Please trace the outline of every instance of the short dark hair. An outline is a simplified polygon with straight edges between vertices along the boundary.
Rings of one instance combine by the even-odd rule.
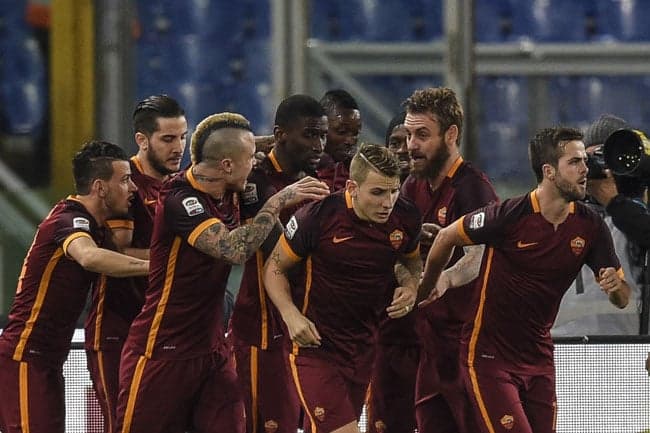
[[[388,125],[385,136],[385,145],[389,147],[390,137],[392,134],[394,129],[398,126],[404,124],[406,112],[403,111],[398,114],[392,118]]]
[[[433,87],[429,88],[415,90],[402,104],[405,108],[407,113],[416,113],[420,114],[430,112],[436,116],[440,124],[440,129],[441,135],[448,130],[451,125],[456,125],[458,128],[458,141],[460,141],[462,131],[464,114],[455,92],[451,88],[443,87]]]
[[[236,113],[224,112],[211,115],[202,120],[197,126],[192,136],[190,148],[191,158],[192,162],[196,164],[204,160],[204,149],[206,142],[212,133],[218,130],[226,128],[238,129],[252,132],[249,121],[243,115]]]
[[[157,120],[161,117],[166,118],[174,118],[182,116],[186,113],[178,102],[166,94],[149,96],[138,103],[133,113],[133,125],[134,133],[140,132],[150,137],[159,127]]]
[[[368,143],[363,143],[360,147],[350,163],[350,179],[360,183],[364,182],[367,177],[369,171],[373,170],[385,176],[392,177],[400,177],[399,161],[396,155],[386,147],[378,144]]]
[[[334,89],[326,92],[320,100],[320,104],[328,115],[337,108],[350,109],[359,109],[357,102],[350,93],[342,89]]]
[[[281,102],[276,110],[275,121],[275,125],[276,125],[282,128],[286,128],[297,122],[300,118],[309,117],[321,117],[326,115],[325,111],[318,101],[309,95],[297,94],[288,97]]]
[[[529,157],[532,169],[536,177],[538,183],[543,180],[543,172],[542,168],[544,164],[550,164],[557,169],[559,160],[564,152],[564,144],[569,141],[582,140],[584,136],[580,130],[573,128],[561,126],[545,128],[538,131],[529,143]]]
[[[87,195],[90,191],[92,183],[95,179],[109,180],[113,174],[112,162],[120,160],[128,160],[125,151],[119,146],[109,142],[94,140],[85,143],[80,150],[75,155],[73,159],[73,173],[76,193],[80,195]]]

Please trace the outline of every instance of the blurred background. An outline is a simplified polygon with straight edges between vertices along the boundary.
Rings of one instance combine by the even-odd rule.
[[[131,128],[131,115],[135,102],[151,94],[166,93],[182,102],[192,129],[206,115],[221,111],[238,111],[250,119],[257,134],[271,133],[275,107],[286,95],[303,92],[318,98],[329,88],[345,88],[359,101],[363,120],[362,140],[382,142],[387,123],[415,88],[447,84],[460,93],[466,112],[463,153],[488,173],[502,197],[527,190],[534,185],[527,159],[527,139],[536,128],[560,123],[584,128],[602,113],[614,113],[642,130],[650,123],[650,24],[650,0],[297,0],[33,0],[0,0],[0,316],[8,311],[25,254],[36,227],[54,202],[72,191],[70,160],[77,148],[88,138],[109,139],[135,152]]]

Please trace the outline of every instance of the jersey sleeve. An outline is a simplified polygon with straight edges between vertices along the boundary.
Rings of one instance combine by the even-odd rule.
[[[193,245],[198,235],[210,225],[222,222],[217,218],[209,213],[209,208],[203,198],[194,191],[180,190],[167,196],[165,200],[164,207],[165,222],[171,230],[192,245]]]
[[[85,213],[68,210],[70,211],[62,212],[54,222],[54,226],[53,237],[57,245],[61,246],[65,254],[67,255],[67,248],[72,241],[80,237],[87,237],[92,239],[91,231],[95,223],[89,219],[89,216]]]
[[[467,187],[458,190],[459,196],[453,201],[458,207],[458,213],[455,215],[464,215],[477,209],[488,205],[492,203],[498,203],[498,197],[492,185],[483,177],[477,177],[472,179]]]
[[[611,234],[603,219],[599,218],[592,245],[587,254],[586,263],[592,270],[597,277],[601,268],[612,267],[622,273],[620,262],[616,254]]]
[[[461,217],[459,223],[458,228],[460,236],[464,239],[467,244],[489,244],[493,245],[498,244],[499,240],[503,238],[504,229],[507,225],[507,213],[504,212],[503,205],[493,203],[468,213]]]
[[[288,254],[297,260],[308,256],[317,246],[320,231],[319,222],[319,215],[320,203],[317,202],[308,204],[297,211],[290,219],[286,225],[283,236],[283,246]]]

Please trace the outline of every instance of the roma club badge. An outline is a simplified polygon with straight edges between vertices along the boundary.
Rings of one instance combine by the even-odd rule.
[[[574,255],[579,256],[583,251],[586,243],[584,239],[579,236],[571,240],[570,245],[572,251]]]

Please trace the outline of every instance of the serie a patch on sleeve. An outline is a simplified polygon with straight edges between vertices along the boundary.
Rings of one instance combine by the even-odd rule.
[[[285,231],[285,235],[288,239],[292,239],[298,229],[298,224],[295,215],[290,218],[290,219],[286,225]]]
[[[201,214],[205,212],[205,210],[203,206],[197,197],[188,197],[182,200],[182,204],[188,216],[195,216]]]
[[[256,203],[259,201],[258,193],[256,184],[252,183],[247,183],[244,191],[241,196],[242,196],[242,201],[244,205],[248,205]]]
[[[77,217],[73,218],[73,228],[77,229],[81,229],[89,232],[90,230],[90,224],[89,220],[83,217]]]
[[[482,211],[473,215],[472,215],[469,226],[470,229],[478,229],[483,227],[484,226],[485,218],[485,212]]]

